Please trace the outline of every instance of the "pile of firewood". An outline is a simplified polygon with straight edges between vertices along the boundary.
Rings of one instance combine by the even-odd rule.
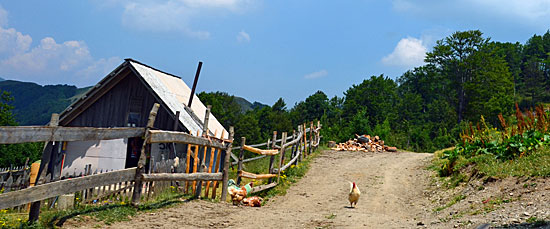
[[[347,142],[341,143],[336,144],[336,146],[331,148],[332,150],[341,151],[354,151],[375,152],[385,152],[383,151],[392,152],[397,152],[397,147],[384,146],[384,141],[377,136],[372,137],[369,135],[357,135],[356,134],[357,138],[348,140]]]

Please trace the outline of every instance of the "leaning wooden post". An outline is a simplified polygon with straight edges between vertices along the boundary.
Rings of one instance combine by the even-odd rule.
[[[273,172],[273,166],[275,158],[275,155],[271,155],[270,157],[269,172],[271,175]],[[277,136],[277,131],[275,131],[274,130],[271,144],[271,149],[275,149],[275,145]],[[272,179],[273,178],[269,178],[268,181],[268,183],[271,183]],[[268,142],[269,144],[269,139]]]
[[[281,182],[280,181],[281,169],[283,165],[283,159],[285,151],[285,146],[284,146],[286,142],[287,133],[285,132],[282,133],[282,138],[280,150],[280,158],[278,170],[277,183]]]
[[[28,221],[30,222],[34,222],[38,220],[39,218],[41,201],[38,201],[31,203]],[[35,181],[35,185],[39,185],[45,183],[45,178],[47,171],[48,164],[47,166],[47,164],[43,166],[43,171],[39,171],[39,175],[38,173]],[[53,113],[51,117],[51,119],[49,123],[49,126],[53,127],[58,126],[59,122],[59,114],[55,113]],[[42,155],[51,155],[51,152],[52,148],[47,147],[49,142],[46,142],[44,146]],[[47,150],[51,151],[48,153],[45,151]],[[41,163],[45,163],[43,159]]]
[[[208,136],[208,130],[209,118],[211,110],[211,105],[207,105],[207,107],[203,125],[203,128],[202,137],[207,138]],[[203,157],[200,161],[201,164],[199,168],[199,172],[202,172],[206,170],[206,166],[205,164],[207,147],[205,145],[204,147],[200,147],[202,148],[202,152],[200,153],[204,156]],[[199,180],[197,185],[197,189],[194,197],[197,198],[199,197],[202,191],[202,180]]]
[[[222,192],[221,201],[224,202],[226,201],[228,184],[228,177],[230,162],[230,158],[233,140],[234,134],[234,130],[233,126],[230,126],[229,132],[229,136],[228,140],[229,140],[224,160],[223,174],[222,187]]]
[[[158,103],[155,103],[152,108],[149,117],[146,128],[145,129],[144,140],[141,151],[136,172],[134,187],[132,198],[132,206],[138,206],[140,202],[142,189],[142,183],[141,176],[144,172],[144,167],[146,163],[146,153],[149,144],[147,143],[149,136],[149,129],[153,128],[157,113],[160,106]]]
[[[237,185],[240,185],[242,179],[240,175],[241,175],[243,167],[244,153],[244,147],[246,142],[246,138],[245,137],[241,137],[241,146],[238,159],[238,164],[237,181]]]

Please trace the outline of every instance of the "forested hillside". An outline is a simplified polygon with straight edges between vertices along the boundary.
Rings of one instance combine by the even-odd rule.
[[[0,81],[0,91],[4,91],[9,92],[14,99],[10,103],[14,108],[12,112],[14,113],[15,119],[19,125],[43,125],[49,122],[52,113],[59,113],[72,103],[78,96],[90,88],[77,88],[76,86],[68,85],[50,85],[42,86],[35,83],[9,80]]]
[[[499,127],[497,115],[501,113],[507,118],[514,112],[514,104],[518,103],[521,109],[550,103],[550,32],[532,36],[525,44],[494,42],[477,30],[457,32],[437,42],[425,59],[425,65],[409,70],[395,80],[382,75],[368,77],[358,84],[350,87],[342,97],[337,96],[330,98],[322,91],[317,92],[288,110],[284,101],[280,99],[270,107],[260,107],[243,113],[239,112],[234,97],[222,92],[202,93],[198,96],[207,104],[214,104],[213,112],[221,121],[224,126],[235,126],[237,139],[241,136],[247,136],[247,142],[258,142],[269,138],[272,130],[289,131],[298,124],[312,120],[321,120],[324,126],[322,135],[326,139],[341,141],[351,138],[356,134],[375,134],[386,140],[387,144],[414,151],[432,151],[450,146],[456,143],[462,128],[468,126],[469,121],[475,124],[482,115],[490,126]]]

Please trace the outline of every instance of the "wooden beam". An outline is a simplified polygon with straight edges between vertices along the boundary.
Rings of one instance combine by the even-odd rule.
[[[274,182],[269,184],[257,186],[252,188],[251,192],[249,193],[254,193],[262,191],[268,189],[275,187],[277,184],[278,183]]]
[[[261,159],[267,156],[268,155],[261,155],[256,157],[244,159],[243,162],[244,163],[245,163],[256,160]],[[238,161],[234,162],[232,162],[231,165],[237,165],[238,163]]]
[[[242,172],[243,166],[244,155],[245,147],[244,148],[246,141],[246,137],[241,137],[241,146],[238,159],[237,173],[239,174]],[[241,181],[241,177],[239,175],[236,182],[237,186],[240,186]]]
[[[211,173],[202,172],[198,173],[193,173],[189,174],[181,173],[160,173],[146,174],[142,174],[141,177],[142,181],[146,182],[155,181],[217,181],[221,181],[223,177],[223,173]]]
[[[21,190],[0,194],[0,209],[8,208],[24,204],[58,196],[65,194],[72,193],[82,190],[127,181],[133,181],[136,173],[136,168],[130,168],[116,171],[81,177],[59,181],[31,187]]]
[[[272,178],[277,176],[277,174],[257,174],[251,173],[244,171],[240,171],[238,175],[241,177],[252,179],[267,179]]]
[[[282,143],[281,141],[282,148],[280,150],[281,152],[279,160],[279,164],[277,178],[277,184],[280,180],[281,167],[283,166],[284,161],[285,147],[284,148],[285,144],[287,135],[287,132],[283,132],[282,135]]]
[[[196,137],[186,133],[173,131],[151,130],[149,132],[150,134],[147,140],[148,143],[179,143],[197,145],[224,149],[226,148],[224,144],[216,141],[210,141],[209,139],[200,137]]]
[[[143,187],[141,179],[140,181],[141,174],[145,172],[146,156],[148,150],[150,154],[150,144],[146,143],[148,142],[144,140],[141,150],[138,163],[137,168],[135,175],[135,179],[134,188],[132,195],[132,205],[135,206],[139,205],[141,198],[142,189]],[[154,123],[156,119],[156,116],[160,107],[160,104],[154,103],[149,115],[144,135],[144,139],[148,139],[149,135],[149,130],[154,127]]]
[[[40,126],[0,126],[0,144],[10,144],[32,142],[65,141],[103,140],[127,138],[143,136],[145,129],[143,128],[130,128],[124,127],[118,128],[105,128],[83,127],[62,127]]]
[[[229,172],[230,160],[229,160],[232,148],[232,144],[233,143],[228,143],[228,145],[224,159],[223,175],[222,188],[221,201],[225,203],[227,196],[228,181],[229,177]],[[232,142],[234,137],[234,130],[233,126],[230,126],[229,133],[229,137],[228,139]]]
[[[256,153],[262,155],[275,155],[279,154],[279,151],[277,150],[268,150],[260,149],[248,146],[249,145],[245,145],[241,147],[243,149],[250,152]]]
[[[290,160],[287,164],[280,168],[281,171],[284,171],[294,163],[296,162],[299,157],[300,157],[301,153],[302,152],[298,151],[297,152],[294,158],[291,159],[293,160]],[[279,171],[279,169],[274,169],[273,173],[278,173]]]
[[[271,155],[268,170],[269,168],[269,173],[273,173],[274,163],[275,159],[275,155]],[[270,147],[272,149],[274,149],[276,142],[277,135],[277,131],[274,131],[273,133],[272,140],[272,144],[271,146],[267,146]],[[271,183],[272,181],[272,179],[270,179],[269,178],[268,183]],[[269,140],[268,141],[269,143]]]

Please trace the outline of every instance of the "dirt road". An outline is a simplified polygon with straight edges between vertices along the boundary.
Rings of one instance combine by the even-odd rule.
[[[429,201],[422,196],[429,177],[424,167],[432,154],[408,153],[374,153],[325,151],[315,159],[310,170],[301,180],[288,190],[287,195],[274,198],[261,208],[238,207],[223,203],[214,203],[207,201],[192,201],[170,208],[151,213],[143,213],[130,221],[116,223],[110,227],[114,228],[223,228],[257,228],[261,227],[276,228],[355,228],[359,227],[382,228],[407,228],[416,227],[418,222],[430,213]],[[348,208],[347,194],[349,190],[349,180],[357,183],[362,192],[361,198],[356,208]]]

